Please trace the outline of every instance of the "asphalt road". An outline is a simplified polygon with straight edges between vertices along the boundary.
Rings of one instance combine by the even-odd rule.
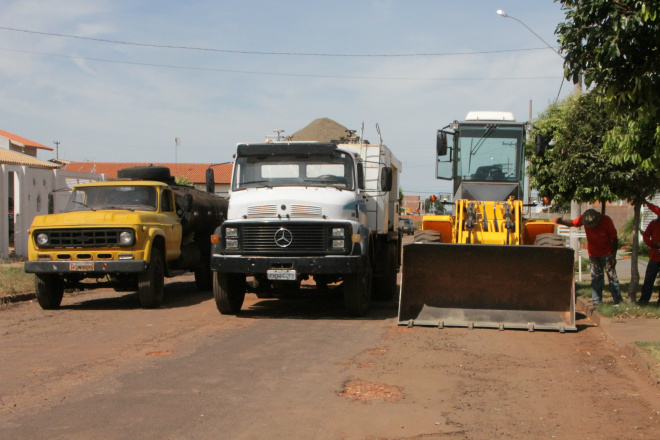
[[[660,438],[660,394],[635,372],[633,365],[591,322],[581,319],[575,333],[416,328],[396,327],[396,303],[377,303],[365,319],[350,319],[344,314],[341,297],[334,293],[315,294],[310,290],[290,298],[261,300],[250,294],[240,316],[220,316],[209,292],[196,292],[191,277],[181,277],[168,284],[165,305],[157,310],[141,310],[136,296],[103,289],[65,297],[61,311],[42,311],[34,301],[0,308],[0,439],[313,439],[420,439]]]

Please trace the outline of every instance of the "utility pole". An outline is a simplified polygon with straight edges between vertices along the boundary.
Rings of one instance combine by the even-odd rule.
[[[59,146],[60,142],[58,141],[54,141],[54,143],[56,146],[56,159],[59,159]]]
[[[180,138],[176,137],[174,138],[175,148],[175,177],[178,173],[178,160],[177,153],[178,147],[181,141]]]

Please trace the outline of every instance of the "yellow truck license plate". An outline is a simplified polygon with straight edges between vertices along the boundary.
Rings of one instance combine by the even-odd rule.
[[[72,271],[93,271],[94,269],[94,263],[92,262],[71,262],[69,268]]]

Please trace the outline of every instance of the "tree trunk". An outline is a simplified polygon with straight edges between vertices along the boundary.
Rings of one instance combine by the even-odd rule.
[[[634,209],[632,241],[631,268],[631,277],[628,292],[628,300],[632,303],[636,303],[636,295],[639,285],[639,279],[640,279],[638,267],[639,234],[640,221],[641,205],[640,201],[635,200],[633,203]]]

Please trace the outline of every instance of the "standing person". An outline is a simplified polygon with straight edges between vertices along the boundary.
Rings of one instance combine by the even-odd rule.
[[[644,281],[641,291],[641,295],[638,301],[638,305],[647,305],[651,299],[654,283],[660,268],[660,208],[650,202],[646,202],[649,209],[659,217],[650,222],[643,234],[643,241],[649,248],[649,261],[647,265]],[[660,306],[660,296],[657,305]]]
[[[604,271],[607,274],[613,299],[615,305],[622,301],[619,282],[616,271],[616,253],[618,245],[617,231],[611,218],[593,209],[589,209],[579,218],[566,221],[561,218],[555,218],[550,221],[557,224],[572,227],[579,227],[584,225],[588,244],[588,251],[590,260],[591,274],[592,302],[595,307],[602,302],[602,294],[604,286]]]

